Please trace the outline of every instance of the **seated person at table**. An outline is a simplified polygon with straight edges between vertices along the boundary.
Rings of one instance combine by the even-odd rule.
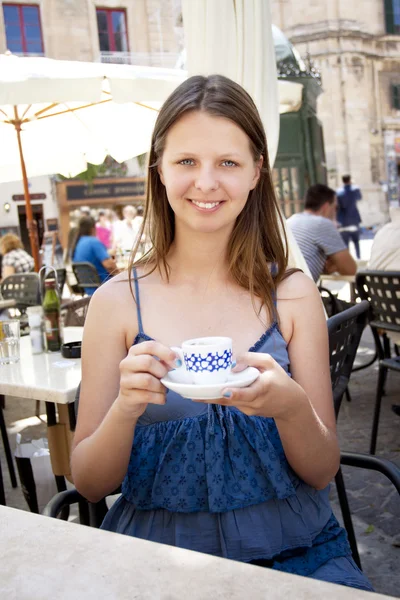
[[[109,278],[112,273],[117,271],[117,267],[115,262],[109,255],[105,246],[96,236],[95,220],[91,217],[82,217],[79,222],[77,235],[74,248],[72,249],[73,262],[88,262],[94,265],[102,283]],[[85,288],[85,293],[91,296],[94,292],[95,288]]]
[[[101,528],[132,536],[371,591],[371,585],[353,561],[346,534],[337,521],[329,504],[329,484],[340,466],[329,369],[328,334],[320,295],[313,281],[301,272],[287,269],[287,246],[278,226],[280,218],[269,166],[265,133],[255,104],[242,87],[221,75],[190,77],[171,94],[158,114],[149,158],[146,214],[152,245],[149,253],[134,261],[133,270],[104,283],[92,298],[85,324],[82,358],[82,385],[72,459],[72,475],[78,491],[95,503],[122,484],[122,494],[107,514]],[[226,384],[218,399],[193,401],[165,388],[160,380],[182,363],[171,347],[187,339],[206,336],[227,336],[232,338],[238,373],[250,365],[261,373],[254,383],[241,389]]]
[[[370,258],[368,265],[368,269],[373,270],[396,271],[400,272],[400,207],[390,207],[390,213],[391,221],[379,229],[374,238]],[[389,339],[400,348],[400,334],[393,332],[385,332]],[[395,413],[400,416],[400,404],[396,404],[391,406]]]
[[[357,267],[333,221],[336,213],[336,192],[324,184],[317,184],[310,187],[306,192],[304,212],[292,215],[287,222],[307,263],[314,280],[317,281],[322,273],[332,273],[336,272],[343,275],[355,275]]]
[[[26,252],[23,248],[23,245],[20,239],[14,234],[9,233],[0,238],[0,253],[2,256],[2,266],[1,275],[2,279],[14,274],[21,273],[27,273],[33,271],[34,267],[34,261],[31,255]]]

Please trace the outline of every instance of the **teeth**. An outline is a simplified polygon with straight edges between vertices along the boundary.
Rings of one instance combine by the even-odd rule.
[[[199,202],[192,200],[192,204],[193,203],[197,206],[204,209],[211,209],[219,205],[220,202],[210,203],[205,203]]]

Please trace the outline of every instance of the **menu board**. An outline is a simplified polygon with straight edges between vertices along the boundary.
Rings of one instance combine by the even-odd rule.
[[[58,231],[52,231],[43,233],[42,252],[42,266],[52,266],[57,269],[57,268],[61,268],[64,266],[63,255],[63,249],[59,240]]]

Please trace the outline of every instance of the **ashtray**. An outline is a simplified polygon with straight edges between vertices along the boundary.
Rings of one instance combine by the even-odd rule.
[[[79,341],[75,342],[72,342],[66,343],[61,346],[61,353],[64,358],[70,359],[74,359],[81,358],[81,349],[82,343]]]

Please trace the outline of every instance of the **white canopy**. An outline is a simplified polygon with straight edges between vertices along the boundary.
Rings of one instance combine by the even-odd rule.
[[[87,169],[87,163],[100,164],[108,154],[120,162],[146,152],[149,147],[157,109],[174,88],[186,78],[186,73],[178,70],[53,60],[46,58],[34,58],[0,55],[0,182],[17,180],[21,178],[21,168],[16,129],[17,122],[21,121],[21,136],[23,153],[28,177],[53,173],[72,176]]]

